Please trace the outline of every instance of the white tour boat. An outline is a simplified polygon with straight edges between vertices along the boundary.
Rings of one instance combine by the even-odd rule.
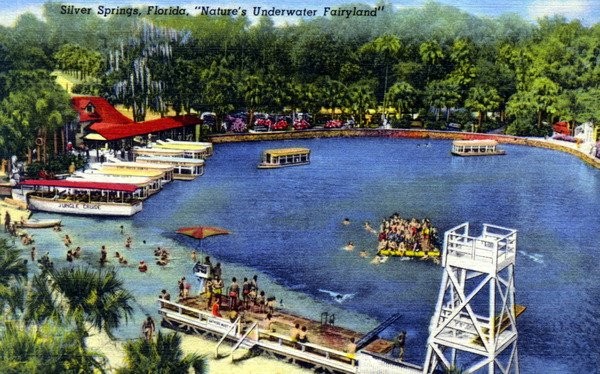
[[[204,160],[200,159],[177,157],[162,157],[156,156],[152,157],[140,156],[136,158],[136,162],[143,163],[156,163],[170,165],[174,167],[173,174],[173,179],[180,180],[192,180],[204,174]]]
[[[49,212],[82,215],[117,216],[130,216],[142,210],[142,201],[133,196],[139,189],[135,184],[108,183],[88,181],[48,180],[26,180],[20,183],[21,189],[31,190],[25,195],[30,209]]]
[[[451,154],[459,156],[474,156],[497,155],[504,155],[505,151],[497,148],[498,144],[497,141],[489,139],[483,139],[481,140],[457,140],[453,141],[452,145],[452,149]]]
[[[305,165],[310,163],[310,149],[306,148],[282,148],[278,149],[269,149],[264,151],[262,155],[262,160],[258,167],[263,169],[268,168],[276,168],[300,165]]]

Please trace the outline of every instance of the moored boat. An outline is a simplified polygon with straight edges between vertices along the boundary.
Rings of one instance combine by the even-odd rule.
[[[183,156],[191,158],[204,158],[209,157],[212,153],[212,145],[209,143],[201,143],[185,142],[187,143],[172,141],[168,141],[166,142],[159,140],[155,144],[153,149],[179,150],[183,150],[184,152]]]
[[[69,181],[88,181],[112,183],[116,183],[133,184],[139,187],[139,191],[136,191],[135,196],[145,200],[152,195],[160,191],[162,187],[160,182],[149,177],[139,176],[140,177],[132,176],[118,176],[103,174],[80,172],[78,172],[65,179]]]
[[[173,179],[180,180],[192,180],[204,174],[204,160],[200,159],[180,157],[166,157],[154,156],[150,157],[144,156],[140,156],[136,158],[136,162],[143,163],[155,163],[173,166]]]
[[[182,149],[174,149],[156,148],[134,147],[133,149],[134,157],[136,158],[139,156],[156,156],[177,157],[184,157],[185,151]]]
[[[257,167],[261,169],[286,167],[289,166],[305,165],[310,163],[310,149],[306,148],[281,148],[279,149],[269,149],[264,151],[262,155],[262,161]]]
[[[29,228],[48,228],[62,225],[60,219],[39,219],[31,218],[23,221],[19,221],[16,223],[18,227]]]
[[[86,181],[48,180],[26,180],[20,183],[21,188],[28,188],[32,190],[25,195],[30,209],[49,212],[82,215],[115,216],[130,216],[142,210],[142,201],[134,197],[134,193],[140,189],[134,184],[110,183]]]
[[[159,170],[163,173],[162,179],[163,185],[173,180],[173,173],[174,167],[168,164],[152,163],[129,162],[120,162],[116,163],[108,163],[104,165],[113,169],[141,170],[150,170],[154,171]]]
[[[494,140],[488,139],[484,139],[480,140],[457,140],[453,141],[451,153],[458,156],[474,156],[497,155],[503,155],[507,153],[505,151],[498,148],[498,142]]]

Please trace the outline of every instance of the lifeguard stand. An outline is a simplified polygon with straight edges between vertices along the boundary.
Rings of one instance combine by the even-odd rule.
[[[439,370],[456,369],[466,373],[519,373],[517,349],[517,332],[515,310],[514,272],[516,249],[516,230],[485,224],[481,235],[477,237],[469,236],[469,224],[465,223],[445,232],[442,263],[445,269],[435,312],[430,324],[426,360],[423,369],[423,373],[435,373]]]

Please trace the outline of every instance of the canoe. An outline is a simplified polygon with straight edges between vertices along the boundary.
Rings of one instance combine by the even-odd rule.
[[[47,228],[51,227],[60,226],[61,224],[61,220],[59,219],[29,219],[21,222],[17,222],[18,226],[28,228]]]

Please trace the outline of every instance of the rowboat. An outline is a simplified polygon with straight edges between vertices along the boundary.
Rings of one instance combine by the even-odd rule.
[[[16,222],[18,227],[29,228],[48,228],[62,225],[60,219],[27,219],[29,220],[20,221]]]

